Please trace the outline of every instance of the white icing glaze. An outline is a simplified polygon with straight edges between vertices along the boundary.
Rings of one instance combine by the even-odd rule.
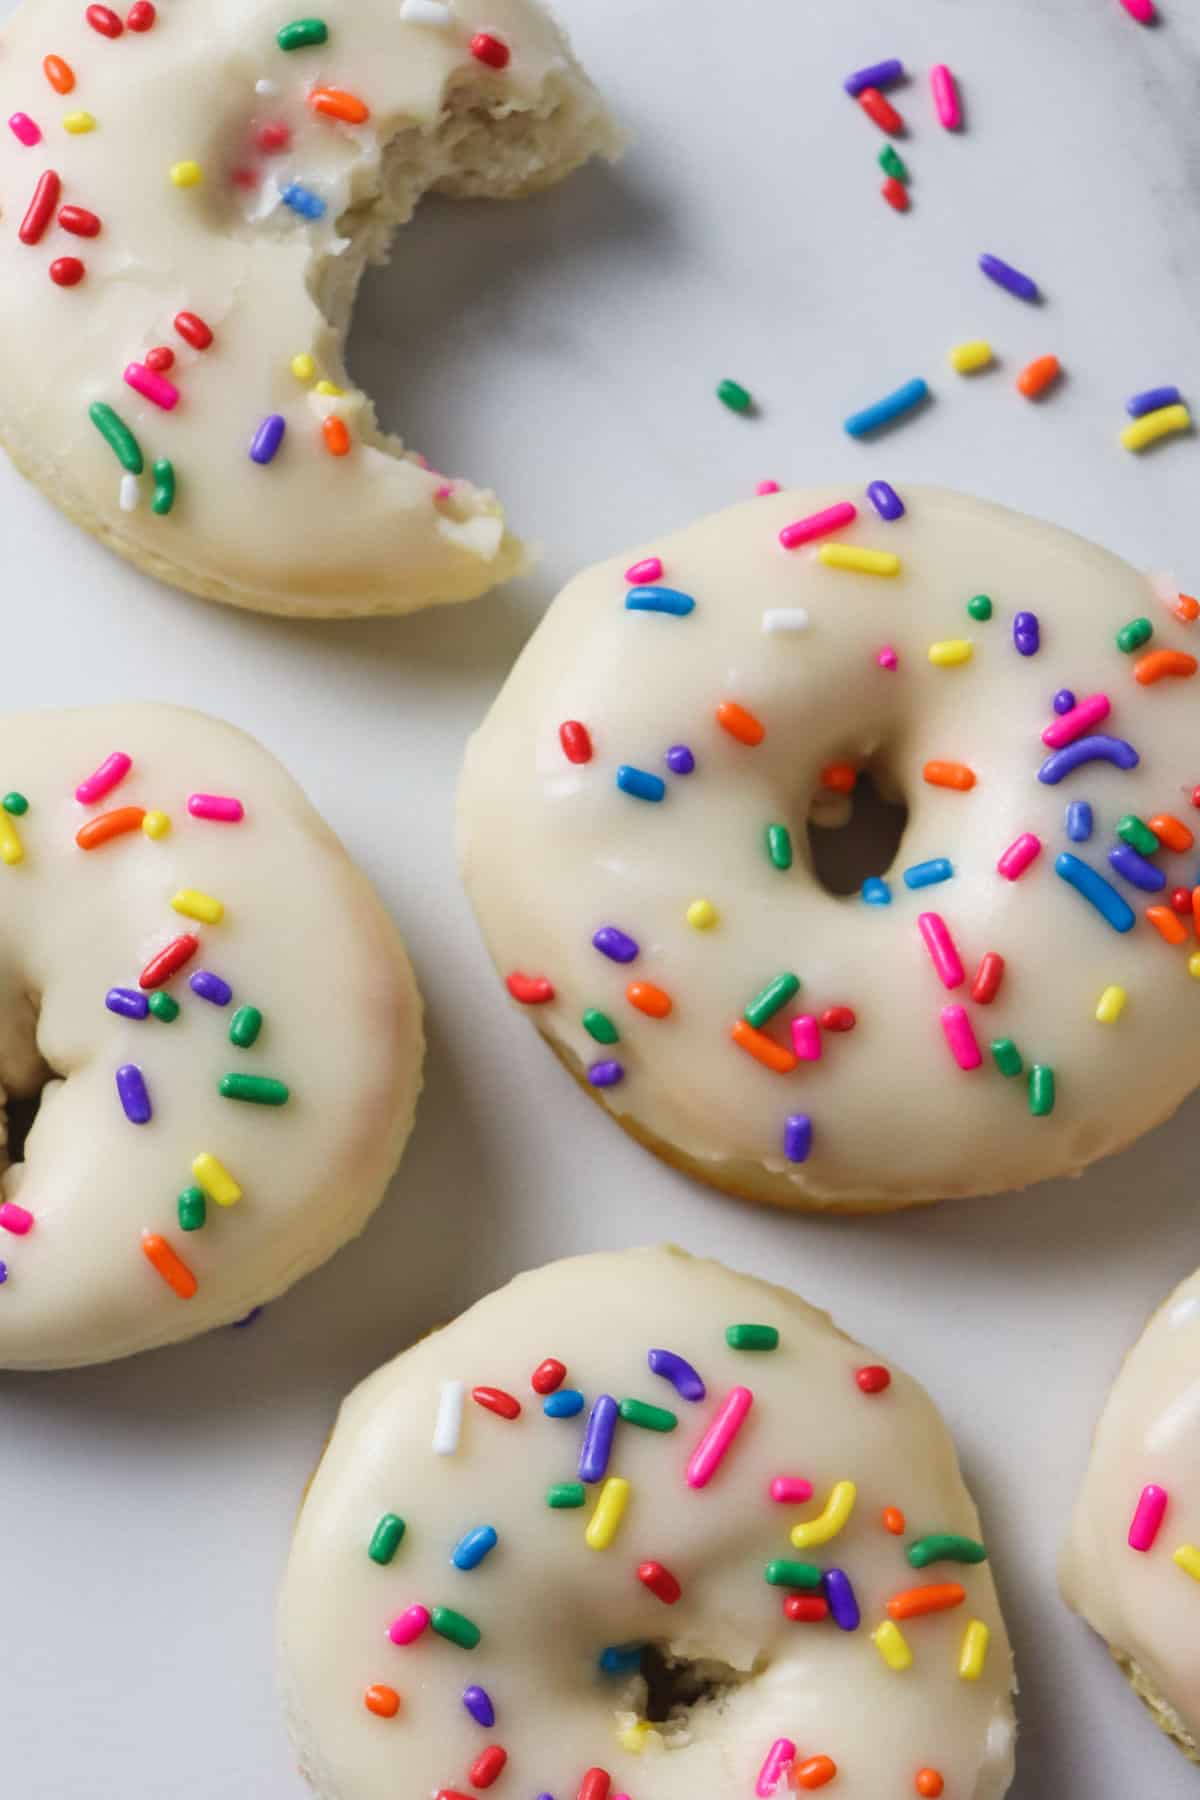
[[[303,1766],[323,1800],[378,1800],[472,1791],[467,1769],[491,1743],[509,1752],[499,1792],[573,1800],[588,1768],[608,1770],[612,1793],[650,1800],[753,1794],[762,1760],[775,1738],[792,1739],[800,1757],[832,1757],[838,1800],[911,1800],[918,1769],[937,1768],[948,1800],[998,1800],[1012,1776],[1011,1657],[988,1566],[941,1563],[918,1574],[904,1553],[914,1537],[941,1530],[979,1539],[980,1526],[943,1423],[925,1392],[897,1370],[884,1393],[860,1393],[854,1372],[874,1360],[793,1294],[664,1247],[581,1257],[525,1275],[375,1373],[346,1400],[298,1523],[281,1602],[281,1641],[288,1712]],[[600,1393],[649,1401],[679,1415],[670,1434],[619,1422],[607,1473],[630,1482],[628,1505],[611,1546],[598,1552],[584,1542],[599,1486],[580,1510],[549,1510],[547,1488],[575,1480],[586,1410],[574,1419],[545,1418],[529,1377],[546,1356],[558,1358],[589,1407]],[[635,1719],[645,1684],[598,1671],[602,1649],[650,1640],[689,1660],[716,1660],[749,1676],[724,1697],[639,1736]],[[863,1616],[857,1631],[789,1620],[763,1569],[775,1558],[805,1558],[849,1573]],[[955,1580],[967,1588],[965,1605],[902,1626],[915,1660],[904,1673],[887,1668],[870,1639],[891,1595],[919,1584]],[[435,1457],[431,1442],[443,1382],[496,1385],[521,1399],[522,1416],[509,1422],[468,1401],[457,1451]],[[723,1396],[741,1384],[755,1394],[749,1416],[708,1487],[691,1489],[683,1471]],[[414,1603],[454,1608],[478,1624],[483,1637],[469,1653],[429,1631],[403,1648],[388,1640],[389,1623]],[[792,1549],[791,1526],[818,1513],[832,1484],[845,1479],[859,1488],[849,1524],[823,1549]],[[646,1366],[651,1347],[686,1357],[707,1384],[707,1399],[692,1405]],[[991,1628],[990,1649],[979,1680],[956,1674],[965,1624],[975,1617]],[[739,1321],[776,1325],[781,1341],[772,1353],[728,1349],[724,1329]],[[471,1572],[450,1565],[456,1541],[480,1524],[498,1531],[496,1548]],[[376,1522],[389,1511],[405,1518],[406,1535],[387,1567],[367,1555]],[[667,1607],[640,1585],[636,1568],[657,1559],[682,1583],[682,1599]],[[816,1490],[809,1504],[776,1504],[767,1489],[777,1474],[807,1477]],[[402,1696],[398,1715],[384,1720],[365,1709],[364,1690],[382,1682]],[[467,1684],[483,1687],[496,1709],[490,1731],[470,1718],[460,1698]],[[907,1535],[891,1535],[881,1517],[889,1505],[906,1513]]]
[[[381,1197],[410,1129],[422,1058],[420,1003],[401,940],[367,881],[285,771],[254,740],[200,714],[151,705],[10,716],[0,723],[0,789],[24,795],[29,811],[12,819],[24,853],[20,863],[0,866],[0,1091],[33,1094],[49,1072],[66,1079],[46,1086],[23,1161],[5,1169],[2,1197],[34,1215],[27,1234],[0,1229],[0,1367],[49,1367],[106,1360],[236,1320],[289,1286],[360,1229]],[[200,948],[163,989],[182,1009],[174,1020],[124,1018],[105,1008],[110,987],[138,990],[140,971],[166,944],[191,932]],[[176,1197],[194,1184],[193,1158],[214,1155],[242,1188],[241,1201],[224,1207],[209,1200],[203,1228],[181,1231]],[[127,806],[165,812],[168,833],[154,841],[139,828],[85,851],[74,836],[89,819]],[[194,1298],[179,1299],[142,1254],[143,1232],[164,1236],[199,1282]],[[286,1105],[273,1107],[222,1098],[217,1084],[227,1072],[277,1077],[291,1090]],[[133,758],[123,781],[91,806],[76,801],[75,788],[115,750]],[[117,1093],[116,1070],[129,1064],[141,1069],[154,1111],[148,1124],[130,1124]],[[234,825],[189,816],[187,797],[198,792],[240,798],[246,816]],[[174,911],[170,901],[183,889],[219,900],[225,915],[212,925]],[[230,1042],[231,1019],[243,1004],[260,1009],[264,1024],[250,1049]],[[234,990],[225,1007],[200,999],[189,983],[200,969],[220,975]]]
[[[1155,1694],[1173,1708],[1193,1736],[1200,1737],[1200,1582],[1173,1561],[1179,1547],[1200,1544],[1200,1276],[1197,1272],[1157,1312],[1124,1363],[1102,1412],[1062,1561],[1061,1578],[1064,1597],[1114,1649],[1135,1662]],[[1147,1484],[1166,1490],[1167,1508],[1152,1547],[1142,1552],[1127,1542],[1139,1498]]]
[[[1198,777],[1196,683],[1174,678],[1140,686],[1114,634],[1139,614],[1154,622],[1149,648],[1187,648],[1190,635],[1132,567],[1067,533],[953,493],[906,488],[907,517],[889,525],[856,492],[833,489],[761,497],[580,575],[556,600],[469,748],[459,797],[463,875],[498,969],[548,978],[556,998],[526,1009],[576,1071],[617,1058],[626,1076],[597,1095],[621,1119],[701,1177],[760,1199],[799,1205],[889,1204],[1012,1187],[1082,1168],[1167,1116],[1196,1084],[1200,986],[1187,972],[1195,941],[1172,947],[1141,914],[1151,901],[1107,865],[1119,818],[1167,813],[1195,822],[1189,794]],[[869,766],[911,809],[885,907],[827,894],[814,877],[804,828],[811,807],[836,824],[846,809],[820,790],[820,769],[840,760]],[[847,1005],[858,1015],[853,1032],[823,1035],[823,1056],[780,1075],[731,1043],[730,1028],[761,989],[785,970],[801,977],[801,991],[765,1030],[788,1048],[787,1017]],[[1132,771],[1093,761],[1053,786],[1038,781],[1054,694],[1111,695],[1112,715],[1095,729],[1132,741],[1142,760]],[[885,579],[824,565],[817,544],[787,552],[777,538],[783,525],[849,497],[861,511],[835,539],[900,555],[901,575]],[[1122,936],[1055,873],[1060,851],[1102,870],[1139,916]],[[625,566],[660,555],[664,583],[696,599],[686,618],[625,610]],[[1026,1079],[1003,1078],[988,1051],[996,1038],[1012,1038],[1026,1063],[1054,1069],[1058,1100],[1049,1116],[1032,1117]],[[966,982],[951,992],[938,977],[917,925],[921,913],[941,914],[960,952]],[[981,1068],[962,1071],[943,1037],[942,1008],[964,1004],[984,1057]],[[747,707],[767,729],[757,749],[729,737],[714,717],[725,700]],[[657,805],[631,797],[615,785],[621,763],[664,777],[667,797]],[[1024,832],[1044,841],[1039,858],[1014,882],[997,873],[997,858]],[[633,937],[641,954],[624,967],[593,948],[593,932],[610,923]],[[925,783],[928,760],[967,763],[978,779],[967,793]],[[658,985],[675,1005],[669,1018],[649,1018],[625,997],[631,980]],[[985,953],[1004,956],[1004,982],[990,1006],[969,997]],[[940,856],[952,859],[953,879],[910,892],[900,871]],[[812,1118],[812,1155],[801,1165],[784,1160],[785,1120]],[[588,727],[595,754],[580,766],[565,757],[558,728],[571,719]],[[1078,799],[1093,804],[1096,832],[1088,844],[1067,840],[1064,809]],[[796,861],[782,873],[765,853],[768,823],[790,827]],[[1040,616],[1040,653],[1017,655],[1011,627],[1019,610]],[[951,668],[929,662],[929,645],[962,638],[974,645],[971,661]],[[610,1015],[621,1035],[613,1049],[592,1041],[581,1020],[590,1007]],[[1096,1022],[1097,1001],[1107,985],[1124,987],[1129,1000],[1118,1023]],[[1162,853],[1168,888],[1195,880],[1196,856]],[[673,776],[663,759],[680,742],[695,751],[695,772]],[[717,908],[717,926],[693,930],[686,909],[701,897]],[[805,629],[764,630],[765,615],[801,607]],[[966,602],[983,591],[995,602],[990,622],[969,618]],[[899,666],[883,669],[877,657],[890,644]]]
[[[325,45],[282,52],[275,34],[297,16],[278,0],[214,0],[201,11],[178,0],[162,0],[152,29],[108,39],[89,28],[81,0],[28,0],[2,32],[0,119],[20,110],[35,119],[43,141],[28,149],[5,127],[0,134],[0,432],[16,460],[64,508],[153,572],[211,597],[268,610],[317,614],[408,610],[433,601],[469,598],[514,572],[522,556],[492,496],[461,482],[439,499],[444,478],[379,449],[369,398],[343,379],[335,336],[318,302],[340,311],[348,301],[359,257],[385,254],[388,229],[352,246],[351,235],[387,185],[386,214],[405,218],[427,184],[464,192],[525,191],[596,149],[614,151],[616,136],[555,25],[532,0],[458,0],[445,27],[401,21],[399,0],[329,0],[317,10],[330,29]],[[52,223],[36,246],[17,235],[42,170],[60,174],[63,203],[90,209],[103,221],[98,237],[76,237]],[[111,404],[137,435],[146,459],[135,511],[121,510],[121,467],[87,416],[92,402]],[[166,412],[126,386],[122,371],[159,344],[174,349],[178,406]],[[465,166],[434,142],[436,127],[469,89],[472,127],[491,133]],[[351,92],[370,108],[362,126],[315,113],[307,96],[317,86]],[[288,432],[274,463],[260,468],[247,453],[261,420],[278,413]],[[167,517],[152,513],[153,461],[173,462],[179,497]],[[491,72],[470,53],[472,35],[484,28],[512,49],[508,67]],[[211,348],[198,353],[172,327],[180,309],[197,313],[215,333]],[[320,196],[325,216],[310,222],[280,200],[291,182]],[[326,453],[321,426],[331,411],[347,423],[353,449],[343,457]],[[77,78],[70,94],[56,94],[41,68],[48,52],[66,59]],[[79,286],[56,287],[47,274],[53,260],[70,254],[87,266]],[[380,170],[389,145],[411,146],[411,169]],[[198,186],[173,186],[170,169],[191,160],[202,168]],[[263,152],[255,135],[265,126],[291,132],[285,147]],[[546,136],[540,152],[522,153],[523,120]],[[289,365],[296,355],[311,354],[317,374],[299,381]],[[62,120],[86,110],[96,129],[72,134]],[[318,375],[347,388],[339,398],[314,391]]]

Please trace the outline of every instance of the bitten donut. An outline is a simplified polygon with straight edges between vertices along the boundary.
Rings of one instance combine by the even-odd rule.
[[[1067,1602],[1102,1636],[1159,1725],[1193,1761],[1200,1762],[1200,1273],[1185,1281],[1159,1310],[1127,1358],[1101,1415],[1062,1563],[1062,1588]]]
[[[1012,1660],[976,1515],[944,1424],[924,1390],[856,1345],[793,1294],[666,1247],[574,1258],[523,1276],[375,1373],[346,1400],[299,1519],[281,1599],[284,1696],[302,1768],[322,1800],[392,1800],[399,1794],[457,1800],[482,1790],[543,1800],[676,1800],[826,1789],[843,1800],[1000,1800],[1013,1774]]]
[[[397,1163],[410,1129],[423,1059],[420,1002],[402,942],[370,886],[285,771],[251,738],[195,712],[145,705],[9,716],[0,722],[0,1099],[41,1096],[23,1152],[9,1143],[0,1160],[0,1367],[43,1368],[100,1362],[236,1321],[316,1266],[365,1225]]]
[[[429,189],[456,196],[517,197],[556,181],[594,153],[615,155],[618,135],[556,26],[533,0],[327,0],[316,17],[296,17],[280,0],[138,1],[117,10],[76,0],[27,0],[0,35],[0,434],[16,465],[72,518],[150,573],[208,598],[265,611],[317,615],[396,613],[475,596],[517,571],[524,557],[493,494],[437,473],[377,426],[371,402],[345,372],[342,344],[358,279]]]
[[[1169,1115],[1200,1079],[1200,973],[1193,840],[1200,767],[1193,601],[1068,533],[960,495],[874,483],[870,500],[842,489],[766,495],[580,575],[553,604],[469,748],[459,798],[462,872],[486,939],[511,995],[589,1090],[631,1133],[679,1167],[739,1196],[791,1206],[859,1210],[1017,1187],[1081,1169]],[[816,877],[805,820],[844,825],[862,772],[909,814],[893,867],[878,866],[855,895],[833,895]]]

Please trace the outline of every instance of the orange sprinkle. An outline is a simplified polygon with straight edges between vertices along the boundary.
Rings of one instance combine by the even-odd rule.
[[[1176,618],[1185,623],[1193,623],[1200,615],[1200,601],[1189,595],[1181,593],[1177,596],[1172,610]]]
[[[821,1755],[809,1759],[798,1765],[793,1764],[789,1780],[793,1787],[805,1790],[814,1790],[824,1787],[834,1780],[838,1772],[836,1763],[829,1756]]]
[[[351,445],[349,433],[344,420],[336,416],[330,416],[324,420],[322,429],[326,448],[333,456],[344,456],[349,452]]]
[[[111,839],[140,829],[145,815],[145,809],[135,806],[127,806],[110,811],[93,818],[79,828],[76,834],[76,844],[85,851],[100,847]]]
[[[1200,937],[1200,885],[1192,889],[1192,897],[1193,917],[1197,936]]]
[[[963,763],[940,761],[931,761],[924,764],[923,774],[925,782],[930,785],[966,792],[973,788],[977,779],[974,771]]]
[[[1188,678],[1195,674],[1199,665],[1196,657],[1184,652],[1160,648],[1138,659],[1134,666],[1135,679],[1142,685],[1151,685],[1168,676]]]
[[[400,1704],[400,1695],[392,1688],[384,1684],[374,1684],[366,1689],[364,1696],[364,1703],[368,1711],[383,1718],[393,1718],[398,1711]]]
[[[309,103],[314,111],[350,124],[363,124],[369,117],[369,110],[363,101],[353,94],[332,88],[319,87],[312,90],[309,96]]]
[[[731,1035],[735,1043],[762,1064],[777,1073],[784,1074],[792,1072],[797,1066],[797,1058],[791,1051],[779,1045],[765,1034],[751,1026],[744,1020],[739,1020],[731,1027]]]
[[[1171,907],[1164,905],[1153,905],[1146,908],[1146,916],[1149,921],[1158,931],[1167,943],[1174,945],[1182,944],[1187,936],[1187,931],[1181,920]]]
[[[1036,358],[1025,366],[1017,378],[1016,387],[1027,398],[1038,398],[1060,377],[1061,365],[1056,355],[1048,354]]]
[[[892,1506],[884,1508],[882,1516],[885,1529],[893,1535],[903,1535],[906,1528],[906,1519],[902,1510]]]
[[[832,791],[847,794],[852,793],[856,785],[858,773],[854,765],[847,763],[833,763],[821,769],[819,778],[821,787]]]
[[[903,1621],[954,1608],[965,1601],[965,1589],[959,1582],[928,1585],[901,1591],[887,1601],[887,1611],[892,1619]]]
[[[1148,821],[1149,829],[1172,851],[1185,852],[1191,849],[1194,843],[1194,834],[1183,822],[1173,815],[1159,814],[1154,816]]]
[[[761,743],[765,736],[765,726],[752,714],[735,701],[722,701],[718,707],[716,717],[722,728],[739,741],[752,747]]]
[[[935,1769],[927,1767],[919,1770],[915,1778],[915,1790],[922,1800],[939,1800],[943,1794],[945,1785],[943,1776]]]
[[[162,1236],[144,1231],[142,1238],[142,1248],[147,1259],[180,1299],[189,1299],[195,1295],[198,1284],[192,1272]]]
[[[52,54],[44,57],[42,66],[47,79],[54,90],[61,95],[69,94],[75,87],[75,74],[70,65],[61,57]]]
[[[630,984],[626,990],[626,998],[635,1008],[653,1018],[665,1018],[671,1013],[673,1006],[672,998],[662,989],[648,982],[638,981]]]

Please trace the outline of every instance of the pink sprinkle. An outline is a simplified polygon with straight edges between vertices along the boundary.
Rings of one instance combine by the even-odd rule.
[[[179,389],[162,375],[142,364],[134,362],[125,367],[124,376],[125,383],[152,403],[166,411],[172,411],[179,401]]]
[[[1109,697],[1101,692],[1088,697],[1050,723],[1042,733],[1042,742],[1052,749],[1060,748],[1072,742],[1108,716],[1111,709]]]
[[[797,1477],[777,1476],[771,1480],[769,1491],[771,1500],[781,1504],[793,1504],[804,1503],[811,1499],[814,1491],[812,1483],[803,1478]]]
[[[448,500],[453,496],[454,490],[454,484],[451,482],[443,482],[435,491],[434,498],[435,502],[441,503]]]
[[[950,932],[943,918],[934,912],[919,914],[918,926],[937,974],[945,987],[952,991],[965,981],[964,968]]]
[[[743,1424],[753,1403],[752,1390],[737,1385],[727,1395],[687,1464],[686,1477],[689,1486],[698,1489],[705,1487],[715,1474]]]
[[[387,1635],[394,1645],[404,1646],[414,1642],[429,1626],[431,1618],[430,1611],[423,1605],[417,1604],[410,1607],[392,1622],[388,1629]]]
[[[898,654],[892,645],[885,645],[879,651],[876,659],[879,666],[887,671],[895,671],[898,666]]]
[[[772,479],[763,479],[756,484],[755,491],[757,496],[764,497],[781,491],[780,484]]]
[[[857,507],[851,502],[840,502],[814,514],[785,526],[779,533],[779,540],[785,549],[794,549],[853,522],[857,516]]]
[[[950,69],[945,65],[936,65],[931,69],[930,78],[934,102],[940,123],[948,130],[958,130],[962,123],[961,105],[955,79]]]
[[[1157,18],[1156,10],[1153,0],[1120,0],[1127,12],[1139,23],[1147,25],[1153,24]]]
[[[132,758],[124,752],[112,752],[99,767],[75,789],[75,799],[82,804],[90,805],[101,799],[122,781],[132,766]]]
[[[756,1782],[755,1793],[762,1800],[774,1795],[785,1772],[796,1756],[796,1746],[794,1742],[785,1738],[780,1738],[771,1745],[763,1762]]]
[[[1023,833],[1004,851],[997,863],[998,873],[1013,882],[1025,871],[1041,852],[1042,842],[1034,833]]]
[[[34,147],[41,141],[42,135],[40,128],[28,115],[22,112],[17,112],[10,116],[8,123],[14,135],[24,147]]]
[[[236,798],[203,793],[194,793],[188,797],[187,808],[190,816],[223,823],[240,823],[245,815],[242,803]]]
[[[24,1236],[30,1231],[34,1222],[33,1214],[15,1202],[10,1201],[0,1204],[0,1227],[15,1235]]]
[[[964,1008],[958,1004],[942,1008],[941,1021],[946,1040],[959,1067],[966,1072],[981,1066],[982,1056],[970,1020]]]
[[[1149,1551],[1154,1543],[1162,1523],[1168,1502],[1167,1491],[1160,1486],[1149,1484],[1143,1488],[1129,1529],[1128,1544],[1136,1551],[1144,1553]]]
[[[625,580],[633,585],[651,584],[660,580],[663,574],[663,564],[659,557],[655,556],[639,561],[625,571]]]
[[[819,1023],[815,1017],[808,1015],[798,1015],[791,1020],[791,1032],[794,1052],[798,1059],[805,1061],[819,1060],[822,1053]]]

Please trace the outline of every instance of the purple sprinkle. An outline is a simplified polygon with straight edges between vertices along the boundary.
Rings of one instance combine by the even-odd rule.
[[[804,1113],[788,1116],[785,1124],[784,1141],[784,1154],[789,1162],[800,1164],[807,1160],[811,1152],[812,1136],[812,1118]]]
[[[603,1060],[590,1065],[587,1072],[589,1081],[594,1087],[603,1088],[617,1086],[624,1078],[625,1072],[623,1064],[616,1060]]]
[[[1069,839],[1074,842],[1087,842],[1091,837],[1093,830],[1093,812],[1090,803],[1083,801],[1075,801],[1068,804],[1066,811],[1066,830]]]
[[[692,1403],[702,1402],[706,1396],[706,1386],[696,1369],[685,1359],[676,1353],[663,1349],[651,1349],[648,1353],[648,1365],[652,1372],[670,1382],[682,1398]]]
[[[1076,695],[1070,690],[1064,689],[1058,691],[1053,698],[1053,708],[1056,714],[1063,715],[1071,711],[1076,706]]]
[[[905,515],[905,506],[895,489],[885,481],[880,480],[870,483],[866,491],[868,498],[880,517],[886,521],[893,522]]]
[[[850,1632],[858,1629],[860,1622],[860,1611],[850,1579],[844,1571],[835,1568],[826,1571],[823,1580],[824,1593],[834,1622],[843,1631]]]
[[[148,996],[140,991],[127,988],[114,987],[108,990],[105,999],[106,1008],[111,1012],[132,1019],[143,1019],[148,1015],[149,1005]]]
[[[464,1706],[475,1722],[486,1729],[490,1729],[495,1723],[495,1712],[493,1704],[487,1692],[481,1686],[468,1686],[464,1691],[462,1697]]]
[[[1081,766],[1093,761],[1106,761],[1125,771],[1136,766],[1140,760],[1135,748],[1125,740],[1103,734],[1081,737],[1053,754],[1040,766],[1038,780],[1046,785],[1054,785]]]
[[[592,942],[594,947],[612,960],[624,964],[632,962],[639,955],[639,946],[634,939],[615,926],[607,925],[598,929],[593,935]]]
[[[255,1322],[264,1310],[263,1305],[256,1305],[244,1316],[233,1323],[232,1329],[242,1329]]]
[[[266,416],[259,426],[253,438],[249,453],[251,460],[260,465],[267,465],[273,460],[281,445],[286,431],[286,423],[282,415],[275,414]]]
[[[978,258],[978,266],[987,277],[1016,297],[1031,302],[1040,300],[1039,288],[1032,278],[991,254],[985,253]]]
[[[1020,612],[1015,615],[1013,622],[1013,639],[1015,647],[1022,656],[1031,656],[1036,654],[1040,646],[1040,628],[1037,616],[1030,612]]]
[[[4,1284],[8,1277],[8,1268],[6,1263],[0,1260],[0,1285]]]
[[[150,1121],[152,1114],[151,1102],[142,1072],[136,1064],[121,1065],[116,1071],[116,1082],[118,1094],[127,1119],[134,1125],[143,1125]]]
[[[594,1402],[588,1417],[580,1452],[578,1469],[580,1480],[586,1483],[596,1483],[602,1479],[608,1467],[619,1409],[616,1400],[610,1395],[602,1394]]]
[[[692,750],[687,745],[677,744],[668,749],[665,760],[671,771],[678,775],[686,775],[692,773],[695,767],[695,759]]]
[[[1180,389],[1173,385],[1168,385],[1146,390],[1132,396],[1126,402],[1126,411],[1129,416],[1136,419],[1149,413],[1180,402],[1182,398]]]
[[[206,970],[196,971],[190,978],[189,985],[194,993],[201,998],[219,1007],[228,1005],[232,997],[232,988],[227,982],[213,972]]]
[[[868,88],[884,88],[904,79],[904,68],[902,62],[896,58],[890,58],[854,71],[842,82],[845,92],[855,98]]]
[[[1110,864],[1122,877],[1141,890],[1152,893],[1161,891],[1167,884],[1164,873],[1129,845],[1122,843],[1109,851],[1108,858]]]

